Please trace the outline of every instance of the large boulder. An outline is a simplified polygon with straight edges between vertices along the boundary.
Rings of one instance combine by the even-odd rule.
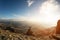
[[[56,30],[56,34],[60,34],[60,20],[58,20]]]

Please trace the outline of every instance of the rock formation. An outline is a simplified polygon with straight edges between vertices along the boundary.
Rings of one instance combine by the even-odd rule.
[[[58,20],[56,30],[56,34],[60,34],[60,20]]]
[[[28,30],[26,33],[26,35],[33,35],[33,31],[32,33],[31,28],[30,26]]]

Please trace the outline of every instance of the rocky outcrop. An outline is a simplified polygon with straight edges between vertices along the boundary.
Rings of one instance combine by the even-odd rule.
[[[60,34],[60,20],[58,20],[56,30],[56,34]]]
[[[33,33],[31,29],[31,27],[29,27],[28,32],[27,30],[26,35],[33,35]]]

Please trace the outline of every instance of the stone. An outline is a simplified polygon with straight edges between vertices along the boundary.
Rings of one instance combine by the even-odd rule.
[[[56,34],[60,34],[60,20],[58,20],[56,30]]]

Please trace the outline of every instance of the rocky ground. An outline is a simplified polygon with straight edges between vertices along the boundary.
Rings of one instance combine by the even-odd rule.
[[[25,35],[23,34],[10,32],[9,30],[4,30],[0,29],[0,40],[56,40],[53,38],[48,37],[50,36],[45,36],[37,37]]]
[[[39,32],[37,32],[33,34],[41,33],[38,36],[36,36],[32,34],[33,31],[31,31],[31,29],[28,29],[28,27],[30,27],[29,25],[31,25],[25,22],[19,22],[18,24],[17,22],[10,22],[10,21],[7,22],[7,21],[0,21],[0,40],[60,40],[60,38],[59,38],[60,36],[58,35],[58,37],[53,35],[50,35],[52,33],[53,34],[54,33],[54,31],[52,31],[52,29],[54,29],[55,28],[48,29],[44,31],[39,30]],[[23,34],[26,33],[26,32],[29,33],[31,35]],[[45,33],[48,33],[47,35]],[[25,30],[26,27],[26,30]],[[49,31],[49,30],[51,30]],[[51,31],[51,33],[50,32]],[[27,24],[27,25],[26,24]],[[26,30],[27,30],[27,31]],[[29,30],[29,31],[28,31]],[[48,30],[48,31],[47,30]],[[45,31],[46,31],[46,32]],[[49,35],[48,34],[49,34]]]

